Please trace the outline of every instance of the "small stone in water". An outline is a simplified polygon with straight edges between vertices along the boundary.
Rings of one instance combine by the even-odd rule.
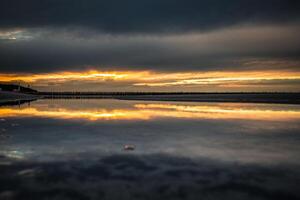
[[[129,150],[134,150],[135,148],[135,146],[133,145],[124,145],[124,150],[131,151]]]

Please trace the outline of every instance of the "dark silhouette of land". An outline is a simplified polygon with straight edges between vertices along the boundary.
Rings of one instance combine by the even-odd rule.
[[[32,94],[37,93],[37,90],[32,89],[28,87],[20,86],[22,85],[8,84],[1,84],[0,82],[0,91],[5,91],[16,92],[27,93]]]
[[[16,85],[8,85],[0,84],[1,91],[0,92],[0,102],[4,103],[8,101],[25,100],[41,98],[48,99],[98,99],[107,98],[125,100],[136,100],[159,101],[181,101],[204,102],[224,102],[247,103],[275,103],[296,104],[300,104],[300,93],[278,92],[269,92],[271,93],[263,92],[227,92],[223,93],[207,92],[67,92],[45,92],[39,91],[24,87]]]
[[[37,90],[32,89],[27,87],[19,86],[21,85],[7,84],[0,84],[0,106],[7,105],[18,105],[35,100],[39,98],[39,97],[37,94]]]
[[[260,103],[281,103],[300,104],[300,93],[236,93],[211,93],[171,92],[38,92],[38,95],[44,98],[62,99],[75,98],[111,98],[125,100],[138,100],[161,101],[182,101],[205,102],[237,102]]]

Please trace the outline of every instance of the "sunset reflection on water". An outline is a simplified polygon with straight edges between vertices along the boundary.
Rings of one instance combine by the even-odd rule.
[[[249,104],[227,103],[196,103],[174,102],[147,102],[108,100],[88,100],[84,101],[72,100],[68,100],[64,101],[60,100],[45,100],[32,103],[30,106],[12,107],[0,107],[0,117],[38,117],[62,119],[78,119],[94,121],[99,120],[151,120],[157,118],[175,118],[198,119],[237,119],[282,121],[291,120],[300,120],[300,110],[297,106],[289,105],[263,104]]]

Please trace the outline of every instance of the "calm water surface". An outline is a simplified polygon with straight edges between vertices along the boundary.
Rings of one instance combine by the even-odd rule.
[[[296,199],[300,197],[297,187],[300,183],[300,105],[262,104],[208,103],[165,102],[147,101],[123,101],[107,100],[40,100],[19,106],[0,107],[0,166],[2,170],[1,183],[5,188],[1,190],[0,197],[20,200],[20,196],[30,199],[56,198],[61,199],[116,199],[122,197],[126,199],[160,198],[199,199],[199,197],[215,199],[266,199],[287,198]],[[124,151],[123,146],[130,143],[137,148],[133,151]]]

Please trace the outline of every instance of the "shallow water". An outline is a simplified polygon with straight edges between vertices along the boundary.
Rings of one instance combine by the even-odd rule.
[[[208,103],[165,102],[149,101],[125,101],[104,99],[102,100],[40,100],[18,106],[0,108],[1,145],[0,150],[1,159],[0,168],[2,169],[1,184],[6,186],[1,191],[0,197],[19,199],[21,195],[33,199],[51,198],[66,199],[95,199],[99,198],[116,199],[122,195],[125,199],[162,198],[197,199],[201,196],[207,198],[249,199],[258,198],[265,199],[288,198],[300,198],[297,186],[300,182],[300,105],[264,104]],[[124,151],[123,147],[127,144],[135,145],[135,151]],[[143,187],[139,189],[140,182],[143,182]],[[56,181],[51,180],[53,176],[57,177]],[[101,196],[97,191],[102,190]],[[273,195],[274,191],[280,192]],[[42,183],[40,177],[44,177]]]

